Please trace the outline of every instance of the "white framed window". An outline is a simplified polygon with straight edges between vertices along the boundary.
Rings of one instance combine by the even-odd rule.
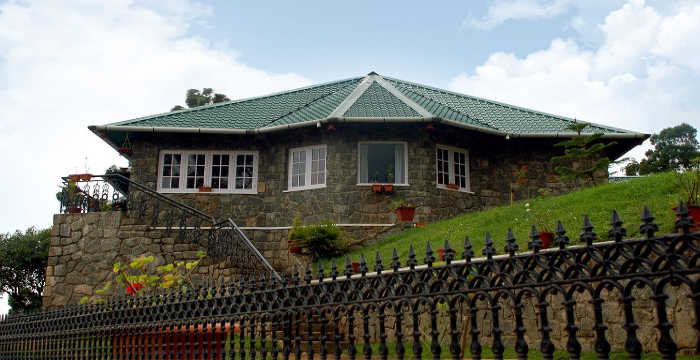
[[[162,150],[160,154],[157,187],[158,191],[166,193],[188,193],[199,192],[200,187],[211,187],[211,193],[236,193],[253,194],[257,193],[258,151],[242,151]]]
[[[408,161],[407,150],[407,143],[403,142],[362,142],[358,143],[358,185],[383,184],[408,185],[407,176]]]
[[[467,150],[450,146],[438,145],[436,149],[436,183],[438,188],[443,188],[447,189],[456,186],[455,190],[470,192],[469,169],[469,159]]]
[[[326,167],[327,149],[326,145],[316,145],[313,146],[290,149],[289,166],[288,191],[321,188],[326,186]]]

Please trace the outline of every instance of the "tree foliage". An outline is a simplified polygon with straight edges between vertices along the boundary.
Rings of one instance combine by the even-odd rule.
[[[639,162],[634,161],[628,164],[625,168],[626,175],[630,176],[639,175],[669,171],[680,171],[692,168],[692,160],[700,155],[700,147],[697,138],[697,130],[690,125],[683,123],[680,125],[663,129],[660,133],[651,136],[650,141],[654,148],[647,151],[645,154],[647,158]]]
[[[43,289],[45,282],[45,276],[50,238],[50,229],[40,230],[30,227],[25,232],[17,231],[13,234],[0,234],[0,291],[9,294],[9,304],[12,311],[37,309],[41,307]]]
[[[187,90],[185,104],[190,108],[195,108],[201,106],[230,101],[230,100],[226,95],[219,93],[214,93],[214,90],[211,88],[204,88],[201,92],[197,89],[191,89]],[[180,105],[176,105],[170,110],[173,111],[184,110],[185,108]]]
[[[606,144],[598,141],[604,134],[598,133],[588,136],[581,135],[582,130],[588,125],[585,123],[575,123],[567,126],[567,129],[574,131],[578,134],[571,139],[560,142],[554,145],[560,147],[564,147],[564,155],[552,157],[551,162],[562,163],[555,167],[555,171],[560,175],[560,180],[565,181],[573,181],[578,185],[589,183],[591,184],[595,183],[595,174],[602,170],[607,170],[612,161],[606,156],[601,156],[603,150],[615,144],[615,142],[610,142]]]

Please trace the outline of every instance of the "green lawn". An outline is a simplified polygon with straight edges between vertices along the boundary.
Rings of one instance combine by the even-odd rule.
[[[562,221],[573,243],[577,243],[584,214],[589,215],[601,240],[607,240],[611,210],[616,209],[623,220],[629,237],[639,237],[640,216],[644,205],[649,206],[662,233],[672,232],[675,216],[670,207],[676,206],[679,200],[679,183],[674,173],[663,173],[633,180],[624,183],[608,184],[582,190],[564,195],[549,197],[542,197],[482,211],[464,214],[450,219],[428,224],[424,227],[412,229],[380,239],[377,243],[352,251],[349,255],[353,261],[359,261],[360,254],[364,252],[371,270],[374,263],[375,253],[379,252],[386,268],[390,262],[393,250],[396,248],[403,264],[405,264],[410,243],[416,248],[417,258],[422,262],[426,246],[429,241],[437,258],[437,250],[443,247],[445,239],[449,239],[451,246],[456,249],[461,257],[462,247],[465,236],[469,236],[476,255],[480,257],[486,231],[491,233],[498,252],[502,254],[507,228],[512,228],[521,251],[527,250],[528,234],[536,218],[547,218],[545,209],[549,209],[550,215],[547,223],[550,229],[555,229],[557,219]],[[344,256],[336,259],[342,269],[345,262]],[[324,266],[328,269],[329,260],[324,260]],[[526,202],[531,210],[527,212]]]

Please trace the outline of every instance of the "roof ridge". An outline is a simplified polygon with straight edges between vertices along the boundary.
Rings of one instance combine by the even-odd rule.
[[[414,110],[420,115],[425,118],[435,117],[436,116],[425,108],[406,96],[399,90],[395,86],[388,82],[380,75],[376,75],[375,82],[386,90],[391,94]]]
[[[593,126],[625,133],[636,133],[631,131],[606,125],[591,122],[554,114],[510,104],[498,101],[452,91],[438,88],[431,86],[398,79],[386,76],[385,78],[397,82],[428,89],[439,92],[439,93],[448,94],[461,97],[479,101],[483,101],[489,103],[499,106],[526,112],[537,115],[547,116],[575,123],[585,123]],[[453,109],[453,110],[465,115],[465,114],[460,111]]]
[[[274,119],[261,127],[266,127],[283,118],[304,108],[306,108],[317,102],[326,98],[334,95],[346,88],[354,84],[349,84],[348,84],[335,91],[320,96],[303,105],[296,108]],[[355,86],[359,86],[359,83],[354,85]]]
[[[350,78],[344,79],[317,84],[289,90],[280,91],[261,96],[257,96],[234,100],[218,103],[199,106],[194,108],[190,108],[181,110],[166,112],[156,114],[108,124],[106,125],[126,125],[135,122],[161,117],[165,117],[177,114],[193,112],[235,104],[243,103],[248,101],[259,100],[271,97],[298,92],[302,91],[351,81],[360,79],[364,77],[354,77]]]

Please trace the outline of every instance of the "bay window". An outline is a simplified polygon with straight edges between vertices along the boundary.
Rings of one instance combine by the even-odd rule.
[[[229,151],[165,150],[160,152],[158,182],[158,191],[172,193],[199,192],[201,187],[211,187],[211,192],[218,193],[257,193],[257,163],[258,153],[254,151]]]
[[[386,184],[407,185],[407,145],[403,142],[362,142],[358,144],[358,159],[359,163],[358,182],[360,185],[365,184]]]

